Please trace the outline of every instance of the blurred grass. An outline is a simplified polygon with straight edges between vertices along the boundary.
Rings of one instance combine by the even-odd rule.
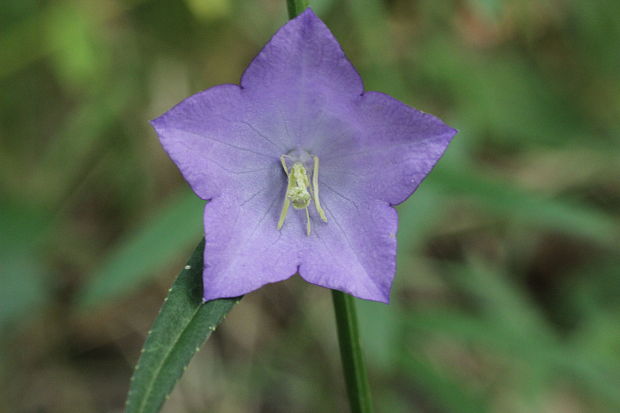
[[[489,0],[446,1],[317,0],[310,3],[331,28],[362,75],[367,89],[385,91],[424,111],[437,114],[461,131],[447,154],[412,199],[400,206],[398,273],[390,306],[361,302],[359,311],[378,412],[619,412],[617,385],[620,381],[620,142],[619,1]],[[201,232],[201,202],[192,197],[146,122],[190,94],[219,83],[237,82],[246,64],[286,19],[285,1],[198,0],[172,1],[4,0],[0,22],[0,296],[0,411],[104,412],[121,410],[132,366],[165,292]],[[190,367],[166,407],[166,411],[277,412],[339,411],[346,405],[328,293],[294,280],[249,295]]]
[[[167,203],[156,216],[149,220],[129,238],[119,242],[116,251],[109,255],[98,271],[92,274],[92,280],[85,284],[83,290],[77,293],[78,306],[85,311],[101,305],[122,295],[126,294],[138,285],[144,278],[148,278],[160,268],[165,266],[178,255],[179,251],[187,250],[203,233],[201,220],[204,203],[192,193],[184,192]]]

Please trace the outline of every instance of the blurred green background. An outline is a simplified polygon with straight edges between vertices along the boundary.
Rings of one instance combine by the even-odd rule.
[[[410,200],[400,206],[399,265],[390,306],[360,301],[358,309],[377,412],[472,413],[600,413],[620,411],[620,3],[616,0],[348,0],[317,0],[310,3],[330,27],[362,75],[367,89],[384,91],[424,111],[436,114],[461,131],[436,169]],[[287,17],[285,0],[2,0],[0,16],[0,412],[120,412],[139,351],[169,285],[200,238],[202,202],[194,197],[160,146],[147,122],[187,96],[217,84],[237,82],[245,66]],[[293,279],[247,295],[192,363],[165,406],[163,412],[335,412],[347,409],[329,292]]]

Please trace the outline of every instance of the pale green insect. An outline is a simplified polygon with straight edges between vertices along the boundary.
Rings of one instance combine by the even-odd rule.
[[[295,209],[305,209],[307,221],[307,235],[309,236],[311,232],[311,223],[308,208],[313,197],[317,212],[323,221],[327,223],[327,218],[320,204],[319,198],[318,177],[319,161],[318,157],[313,156],[313,166],[312,189],[310,189],[310,181],[305,167],[302,162],[295,162],[289,170],[286,164],[286,160],[287,155],[282,155],[280,158],[282,166],[288,178],[287,188],[280,218],[276,229],[281,230],[287,215],[291,202]]]

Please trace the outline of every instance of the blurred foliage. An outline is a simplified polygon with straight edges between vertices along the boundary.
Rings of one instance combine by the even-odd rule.
[[[620,143],[620,3],[616,0],[454,0],[437,2],[432,0],[315,0],[310,3],[331,28],[364,78],[367,89],[385,91],[422,110],[436,114],[461,131],[443,160],[410,201],[400,206],[398,273],[390,305],[360,302],[359,314],[378,412],[530,412],[559,413],[620,411]],[[286,19],[285,0],[197,0],[3,0],[0,19],[0,412],[121,412],[132,369],[150,325],[174,276],[201,236],[201,201],[194,199],[146,122],[192,93],[220,83],[236,83],[248,62]],[[190,366],[163,411],[171,412],[294,412],[343,411],[346,404],[328,292],[293,279],[249,294]]]

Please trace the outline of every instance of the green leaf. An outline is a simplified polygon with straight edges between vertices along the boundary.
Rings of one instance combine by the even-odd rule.
[[[488,404],[481,393],[468,388],[467,384],[460,381],[446,373],[441,371],[422,355],[407,351],[401,356],[399,369],[431,400],[432,405],[436,405],[440,407],[439,411],[466,413],[485,413],[490,411]]]
[[[134,372],[126,404],[126,413],[151,413],[159,411],[163,403],[184,371],[190,360],[217,327],[240,298],[221,299],[203,302],[202,296],[203,289],[202,278],[204,239],[198,246],[170,290],[142,350],[142,354]]]
[[[542,226],[576,236],[583,237],[602,244],[609,245],[618,235],[618,230],[614,220],[607,214],[582,202],[563,198],[552,198],[516,187],[507,182],[487,177],[477,172],[461,167],[457,169],[443,166],[435,169],[428,179],[428,183],[441,194],[458,195],[464,198],[476,201],[482,206],[497,213],[503,217],[537,226]]]
[[[198,199],[195,195],[188,193],[183,193],[171,201],[152,219],[147,222],[121,244],[117,248],[102,264],[100,268],[93,276],[92,281],[88,283],[78,295],[78,306],[83,310],[100,304],[107,300],[117,297],[130,291],[144,280],[157,273],[157,269],[163,266],[198,239],[202,230],[201,219],[204,202]]]
[[[457,264],[444,264],[447,273],[457,289],[471,297],[476,306],[487,319],[491,322],[519,332],[525,336],[535,336],[540,340],[553,338],[553,331],[548,324],[542,312],[528,294],[521,290],[521,286],[514,282],[509,275],[496,268],[491,267],[478,257],[472,256],[468,259],[467,265]]]
[[[532,369],[539,369],[565,379],[571,379],[594,396],[603,400],[617,410],[620,405],[620,396],[614,383],[620,382],[620,373],[610,365],[603,364],[591,354],[583,353],[556,340],[525,333],[513,326],[490,322],[477,316],[471,316],[451,311],[426,311],[413,312],[407,319],[407,328],[416,333],[438,334],[480,346],[492,354],[503,354],[510,360],[524,362]]]
[[[0,267],[0,278],[2,282],[0,293],[0,341],[11,338],[19,326],[24,325],[25,321],[35,316],[50,297],[49,275],[46,270],[41,252],[41,245],[48,235],[51,221],[49,215],[45,210],[22,203],[7,202],[3,200],[0,204]]]

